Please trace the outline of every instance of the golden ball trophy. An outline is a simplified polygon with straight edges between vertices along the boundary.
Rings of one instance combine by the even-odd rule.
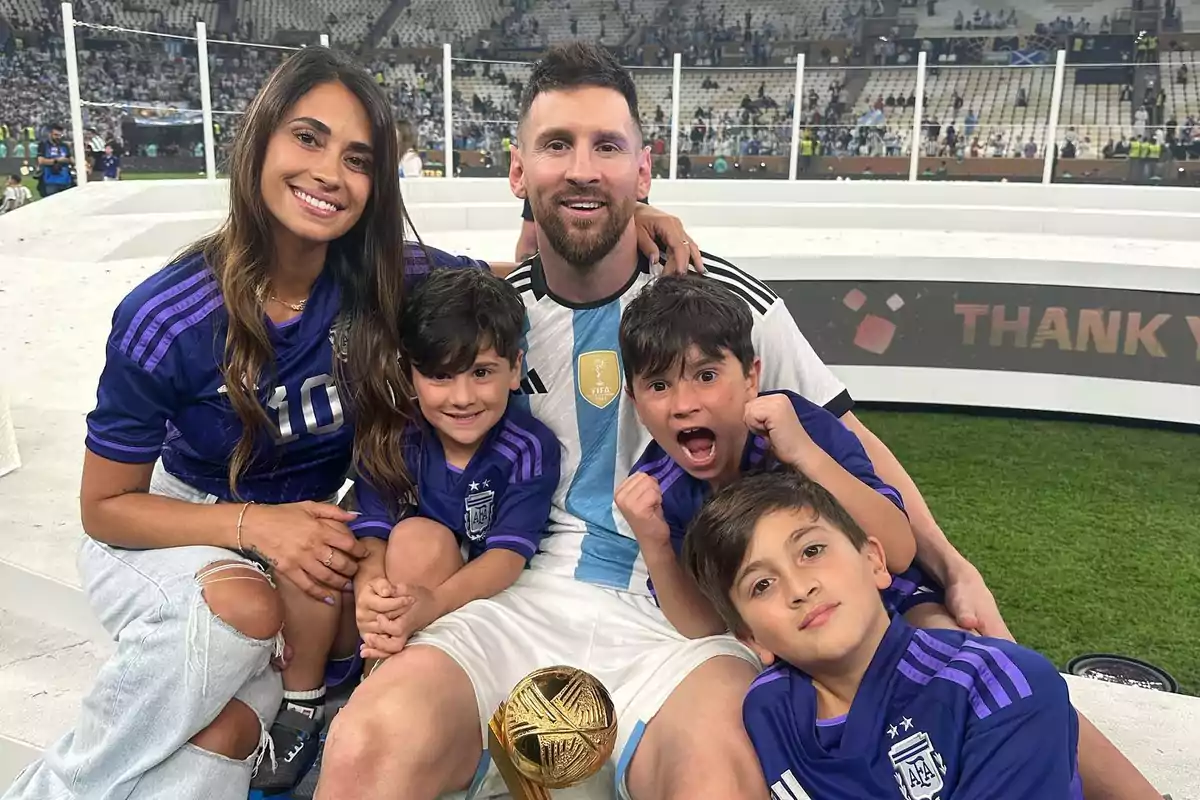
[[[605,687],[592,675],[573,667],[556,666],[537,670],[520,681],[493,715],[489,724],[489,752],[514,800],[550,800],[550,790],[565,788],[582,782],[599,771],[611,755],[616,740],[617,724],[613,703]]]

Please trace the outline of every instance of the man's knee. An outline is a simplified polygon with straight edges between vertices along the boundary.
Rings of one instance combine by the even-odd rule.
[[[255,639],[264,640],[274,637],[283,626],[282,606],[276,591],[262,572],[245,562],[231,560],[214,562],[195,573],[205,601],[215,616],[247,636]]]
[[[362,683],[332,723],[323,758],[323,774],[335,781],[374,774],[383,768],[402,766],[406,772],[421,771],[446,788],[465,786],[472,776],[482,744],[473,689],[464,672],[445,654],[431,647],[409,647],[386,661]],[[404,708],[404,714],[396,714],[396,708]]]
[[[631,795],[637,800],[665,800],[669,798],[727,798],[731,800],[760,800],[767,794],[760,766],[741,721],[742,700],[757,671],[747,662],[731,655],[710,659],[692,672],[675,690],[649,724],[631,762],[627,780]]]
[[[394,734],[403,735],[403,728],[393,724],[384,713],[356,713],[347,706],[335,717],[330,725],[324,749],[322,771],[330,776],[369,774],[387,755],[387,749],[398,746]]]

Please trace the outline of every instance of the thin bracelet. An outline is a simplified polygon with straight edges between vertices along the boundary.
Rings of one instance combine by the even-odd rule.
[[[244,549],[242,543],[242,530],[244,517],[249,506],[254,503],[251,501],[245,503],[242,507],[237,521],[236,536],[236,542],[237,550],[244,553]]]

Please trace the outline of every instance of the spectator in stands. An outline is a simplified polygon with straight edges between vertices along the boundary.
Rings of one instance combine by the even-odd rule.
[[[48,197],[70,188],[74,183],[72,168],[74,160],[64,139],[64,129],[58,123],[51,125],[49,138],[39,145],[37,162],[40,169],[39,190],[43,197]]]
[[[417,141],[415,132],[411,123],[406,120],[402,120],[397,123],[397,135],[400,157],[400,178],[409,179],[423,177],[423,165],[421,157],[417,150]]]
[[[120,156],[115,153],[113,145],[110,143],[105,146],[103,154],[99,157],[99,165],[104,181],[119,181],[121,176],[121,161]]]
[[[1134,117],[1133,134],[1140,140],[1145,138],[1147,134],[1147,128],[1150,117],[1147,107],[1143,105],[1136,110]]]
[[[2,204],[0,204],[0,214],[8,213],[32,201],[32,194],[28,188],[23,185],[21,174],[13,174],[8,177],[4,191]]]
[[[85,130],[84,143],[86,154],[86,168],[89,175],[95,170],[98,158],[104,153],[105,147],[105,141],[94,128],[89,128]]]
[[[1039,148],[1034,138],[1031,136],[1028,142],[1024,145],[1023,152],[1024,157],[1028,159],[1033,159],[1037,157]]]

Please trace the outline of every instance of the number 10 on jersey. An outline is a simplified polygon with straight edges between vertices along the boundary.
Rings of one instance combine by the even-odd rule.
[[[344,415],[336,382],[330,374],[323,374],[308,378],[301,384],[299,395],[304,427],[311,435],[325,435],[338,431],[344,423]],[[291,405],[286,386],[276,386],[265,407],[276,416],[274,439],[277,445],[283,445],[298,440],[300,435],[294,431],[291,413]],[[313,402],[313,392],[323,390],[328,404],[330,420],[322,424],[318,419],[318,411]],[[222,394],[227,394],[227,387],[223,384],[217,391]]]

